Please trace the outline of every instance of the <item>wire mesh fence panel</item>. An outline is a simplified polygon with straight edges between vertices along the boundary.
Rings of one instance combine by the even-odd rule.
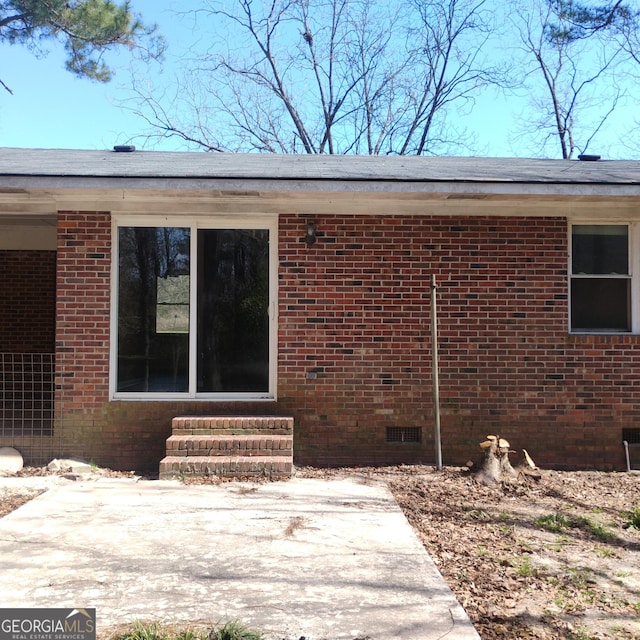
[[[23,455],[27,459],[44,459],[51,453],[54,423],[54,353],[0,353],[0,440],[3,446],[12,446],[24,451]]]

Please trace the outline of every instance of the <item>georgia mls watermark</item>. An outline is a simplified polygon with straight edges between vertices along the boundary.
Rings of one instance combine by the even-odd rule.
[[[96,608],[84,609],[58,608],[50,609],[32,608],[20,608],[10,609],[0,608],[0,640],[96,640]]]

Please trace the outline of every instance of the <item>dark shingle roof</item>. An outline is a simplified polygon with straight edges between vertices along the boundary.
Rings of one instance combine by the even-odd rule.
[[[290,155],[136,151],[128,152],[78,150],[0,148],[0,176],[39,177],[113,178],[229,179],[268,180],[341,181],[422,182],[511,183],[629,185],[640,184],[640,161],[578,161],[512,158],[368,156]]]

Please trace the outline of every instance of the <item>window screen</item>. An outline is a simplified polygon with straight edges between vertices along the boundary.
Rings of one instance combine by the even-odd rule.
[[[627,225],[573,225],[571,240],[571,329],[579,331],[631,331],[631,277],[629,267],[629,231]]]

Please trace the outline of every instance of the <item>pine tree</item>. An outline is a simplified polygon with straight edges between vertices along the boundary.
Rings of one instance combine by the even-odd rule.
[[[61,42],[67,54],[66,69],[75,75],[106,83],[112,78],[112,71],[104,61],[103,56],[106,51],[115,47],[142,48],[152,56],[160,56],[163,46],[162,38],[157,35],[155,26],[145,26],[137,16],[133,14],[128,0],[121,4],[108,0],[0,0],[0,41],[25,46],[37,55],[44,54],[43,44],[52,41]],[[2,83],[7,91],[12,90]]]

